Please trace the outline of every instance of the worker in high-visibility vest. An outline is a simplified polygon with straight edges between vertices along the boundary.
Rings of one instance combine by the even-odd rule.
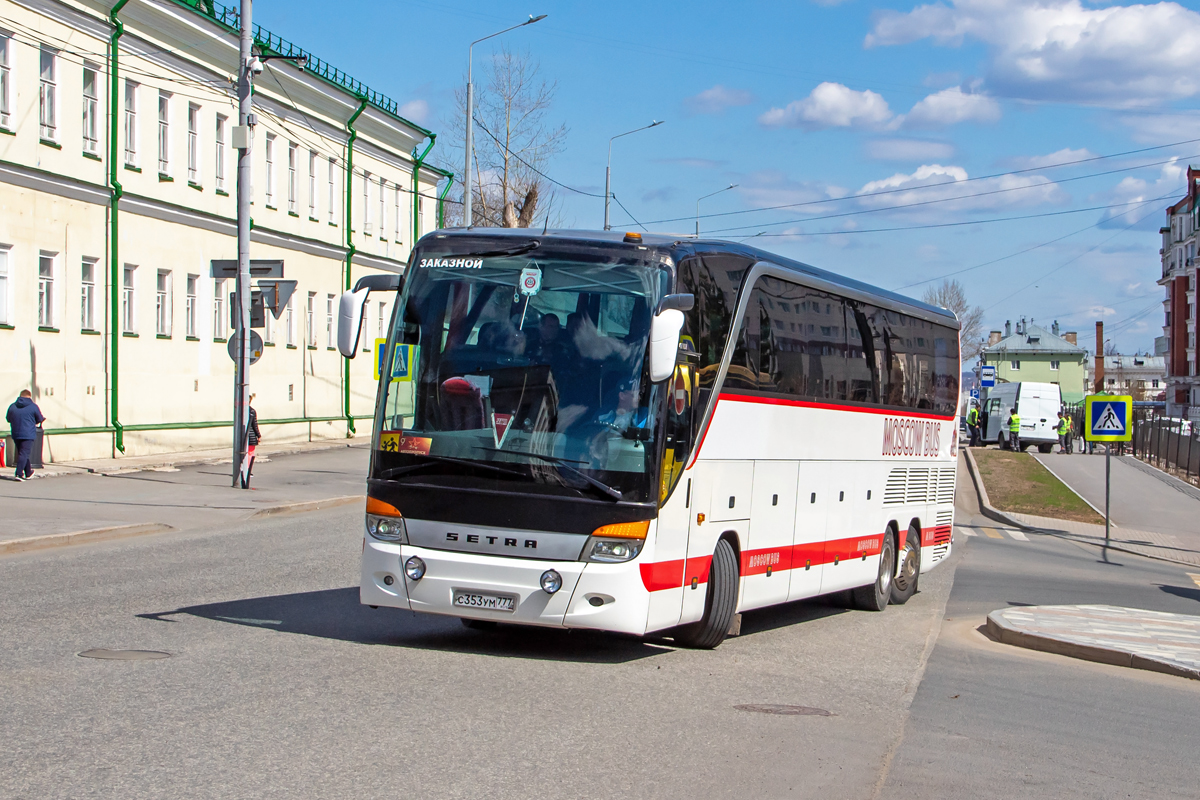
[[[977,447],[980,442],[979,417],[979,410],[977,402],[971,399],[969,410],[967,416],[967,424],[970,436],[968,447]]]
[[[1058,419],[1056,427],[1056,432],[1059,438],[1060,450],[1060,454],[1066,454],[1070,452],[1068,442],[1068,433],[1070,424],[1069,419],[1062,411],[1058,411]]]
[[[1010,408],[1010,415],[1007,421],[1009,436],[1009,447],[1014,451],[1020,451],[1020,418],[1015,407]]]

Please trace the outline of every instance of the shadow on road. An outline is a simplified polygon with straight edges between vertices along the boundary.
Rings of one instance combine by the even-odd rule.
[[[1200,589],[1189,587],[1182,587],[1170,585],[1157,584],[1161,591],[1182,598],[1200,602]]]
[[[592,663],[624,663],[673,651],[667,643],[599,632],[502,625],[490,631],[467,630],[457,618],[407,612],[394,609],[371,609],[360,604],[358,587],[343,588],[236,600],[181,608],[171,611],[136,615],[141,618],[163,622],[175,622],[174,616],[187,615],[226,623],[363,644],[455,652],[496,657]]]
[[[852,610],[848,593],[835,593],[826,596],[745,612],[742,619],[741,636],[747,636],[797,624],[845,613]]]

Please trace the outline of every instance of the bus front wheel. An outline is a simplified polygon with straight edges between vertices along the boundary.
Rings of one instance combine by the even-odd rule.
[[[739,579],[737,558],[728,540],[722,539],[717,542],[713,558],[708,581],[704,615],[699,622],[683,626],[675,630],[673,638],[677,643],[688,648],[712,649],[718,646],[727,636],[735,611]]]
[[[883,544],[880,556],[878,575],[876,581],[869,585],[857,588],[852,590],[852,597],[855,604],[859,609],[872,611],[883,611],[890,601],[895,567],[895,546],[893,534],[890,530],[883,538]]]

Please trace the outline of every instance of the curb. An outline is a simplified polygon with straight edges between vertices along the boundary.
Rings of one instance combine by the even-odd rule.
[[[1035,455],[1034,458],[1061,483],[1094,511],[1101,518],[1105,517],[1104,512],[1098,508],[1069,484],[1048,465]],[[1114,528],[1120,527],[1114,522],[1110,522],[1111,527]]]
[[[0,541],[0,555],[5,555],[64,546],[112,540],[175,530],[172,526],[160,523],[139,523],[135,524],[64,533],[53,534]]]
[[[150,471],[164,467],[177,467],[231,463],[230,455],[202,457],[204,458],[188,457],[186,451],[180,453],[162,454],[163,458],[149,463],[123,466],[118,458],[111,467],[88,467],[76,466],[69,462],[49,462],[37,478],[52,478],[70,475],[89,474],[104,475],[119,475],[145,471]],[[370,443],[363,440],[349,445],[345,440],[336,440],[326,445],[303,447],[280,446],[285,449],[265,451],[260,454],[270,458],[278,456],[315,452],[354,447],[368,447]],[[177,460],[170,459],[172,455],[185,456]],[[296,445],[310,443],[292,443]]]
[[[349,495],[313,501],[308,501],[278,505],[258,510],[251,514],[247,519],[260,519],[290,514],[301,513],[336,507],[365,501],[365,495]]]
[[[1168,674],[1200,681],[1200,670],[1184,668],[1172,663],[1154,659],[1128,652],[1100,646],[1076,643],[1020,630],[1006,624],[993,613],[988,615],[985,627],[988,635],[996,641],[1010,645],[1105,664]]]
[[[1037,532],[1041,530],[1022,523],[991,505],[989,497],[980,475],[978,466],[970,449],[964,449],[969,472],[980,501],[980,508],[984,516],[988,517],[996,521],[1015,527],[1021,530]]]

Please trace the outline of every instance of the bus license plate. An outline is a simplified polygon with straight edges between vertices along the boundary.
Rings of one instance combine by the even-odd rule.
[[[508,596],[469,592],[455,592],[453,596],[453,606],[458,607],[513,612],[515,611],[515,598]]]

